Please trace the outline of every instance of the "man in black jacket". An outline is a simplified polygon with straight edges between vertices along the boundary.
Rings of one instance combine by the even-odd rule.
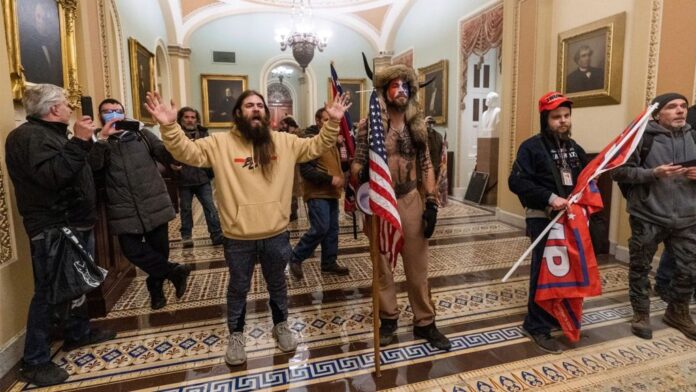
[[[15,199],[31,244],[32,263],[34,275],[34,295],[30,304],[26,330],[25,350],[20,372],[21,377],[32,384],[44,386],[62,383],[70,376],[65,370],[52,362],[50,349],[51,307],[48,302],[50,276],[55,273],[46,269],[48,257],[45,230],[59,226],[70,226],[87,247],[90,253],[94,254],[94,242],[93,229],[96,219],[95,189],[91,170],[87,162],[87,157],[93,146],[92,137],[94,125],[89,117],[84,117],[75,123],[73,138],[68,138],[68,125],[72,111],[61,87],[48,84],[39,84],[26,89],[23,100],[28,120],[9,134],[6,143],[6,164],[15,189]],[[67,351],[111,339],[116,335],[113,331],[90,329],[84,296],[68,305],[70,310],[64,323],[65,332],[63,350]]]
[[[526,212],[527,233],[533,242],[550,222],[550,217],[566,207],[568,200],[566,199],[575,186],[578,176],[588,161],[585,152],[571,137],[571,115],[572,101],[557,92],[550,92],[541,97],[539,104],[541,132],[523,142],[518,151],[508,182],[510,190],[518,196]],[[542,239],[533,250],[531,260],[528,312],[523,324],[523,331],[544,351],[559,355],[562,351],[557,342],[550,335],[550,328],[558,326],[558,322],[534,301],[546,239]]]
[[[209,234],[213,245],[220,245],[224,241],[217,210],[213,201],[211,181],[213,173],[211,168],[199,168],[183,164],[173,166],[179,171],[178,182],[180,203],[181,233],[183,247],[193,246],[192,233],[193,224],[192,209],[192,201],[194,194],[202,206]],[[209,136],[207,128],[200,125],[200,115],[198,111],[190,107],[182,107],[177,114],[177,121],[189,139],[194,140]]]
[[[115,99],[107,98],[99,104],[99,114],[104,127],[99,131],[97,146],[90,158],[90,164],[95,171],[102,171],[105,176],[107,200],[107,212],[111,234],[118,235],[121,251],[129,261],[147,273],[146,285],[150,295],[152,309],[159,309],[165,306],[167,301],[163,291],[164,280],[170,280],[174,285],[177,299],[184,295],[190,270],[190,266],[169,262],[168,222],[175,218],[175,212],[164,182],[158,170],[157,161],[165,165],[173,164],[173,159],[160,140],[150,131],[146,129],[128,130],[119,129],[119,121],[125,118],[123,105]]]

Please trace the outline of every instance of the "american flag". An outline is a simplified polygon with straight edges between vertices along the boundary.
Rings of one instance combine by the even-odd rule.
[[[370,99],[369,116],[369,182],[370,186],[369,199],[369,204],[375,218],[379,221],[378,239],[380,252],[387,256],[392,270],[395,268],[398,255],[403,245],[403,232],[389,168],[387,164],[386,150],[384,144],[384,131],[381,113],[381,108],[375,91],[373,91]]]

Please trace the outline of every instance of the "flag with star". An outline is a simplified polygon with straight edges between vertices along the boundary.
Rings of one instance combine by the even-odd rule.
[[[373,91],[370,98],[369,113],[369,136],[368,140],[369,148],[369,205],[374,217],[378,219],[378,236],[372,240],[378,240],[380,253],[386,256],[392,269],[395,268],[397,259],[403,244],[403,233],[395,195],[384,144],[384,130],[381,110],[376,91]]]
[[[569,204],[564,214],[551,226],[543,253],[535,298],[537,304],[557,319],[565,335],[572,341],[579,341],[584,297],[601,295],[601,281],[589,230],[589,216],[603,209],[602,199],[596,183],[597,177],[603,173],[624,164],[634,152],[638,146],[654,107],[645,110],[592,160],[587,165],[579,175],[574,190],[568,198]]]

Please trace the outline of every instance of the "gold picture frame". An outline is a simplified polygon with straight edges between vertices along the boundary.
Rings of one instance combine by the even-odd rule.
[[[232,110],[238,97],[247,89],[248,79],[247,75],[230,75],[208,74],[201,74],[201,80],[203,125],[212,128],[228,128],[232,126]]]
[[[361,121],[359,120],[368,116],[366,111],[367,107],[368,94],[365,93],[365,88],[366,80],[358,78],[347,79],[343,78],[338,78],[339,82],[344,92],[345,93],[350,94],[352,105],[348,110],[350,122],[355,123]],[[330,76],[327,80],[327,86],[328,90],[327,95],[327,101],[331,100],[333,96],[332,83]],[[359,101],[356,105],[355,97],[358,97]],[[348,127],[352,127],[351,123]]]
[[[2,0],[3,11],[13,100],[21,100],[26,87],[35,83],[51,83],[64,87],[69,103],[75,107],[80,107],[81,89],[78,82],[75,27],[76,23],[78,0]]]
[[[626,13],[624,12],[573,29],[559,34],[558,43],[557,89],[573,100],[575,107],[584,107],[617,104],[621,103],[621,96]]]
[[[141,121],[147,125],[152,125],[156,122],[144,107],[147,91],[155,91],[155,66],[154,62],[155,58],[154,54],[147,49],[134,38],[128,38],[129,50],[130,69],[133,109],[133,117]]]
[[[418,94],[419,104],[424,113],[424,116],[432,116],[436,125],[447,125],[448,115],[448,60],[442,60],[429,66],[418,69],[419,81],[421,83],[433,79],[433,81],[423,88],[420,88]]]

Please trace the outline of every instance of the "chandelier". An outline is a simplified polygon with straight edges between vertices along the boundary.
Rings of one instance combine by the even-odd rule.
[[[292,75],[293,71],[291,68],[288,68],[284,66],[278,66],[271,71],[271,75],[278,78],[281,85],[283,82],[283,78],[288,78]]]
[[[277,39],[280,43],[281,51],[285,51],[288,47],[292,48],[293,56],[304,72],[306,68],[313,58],[315,48],[322,52],[327,44],[328,36],[318,34],[313,32],[312,17],[312,12],[309,4],[309,0],[293,0],[293,30],[290,32],[279,32]]]

